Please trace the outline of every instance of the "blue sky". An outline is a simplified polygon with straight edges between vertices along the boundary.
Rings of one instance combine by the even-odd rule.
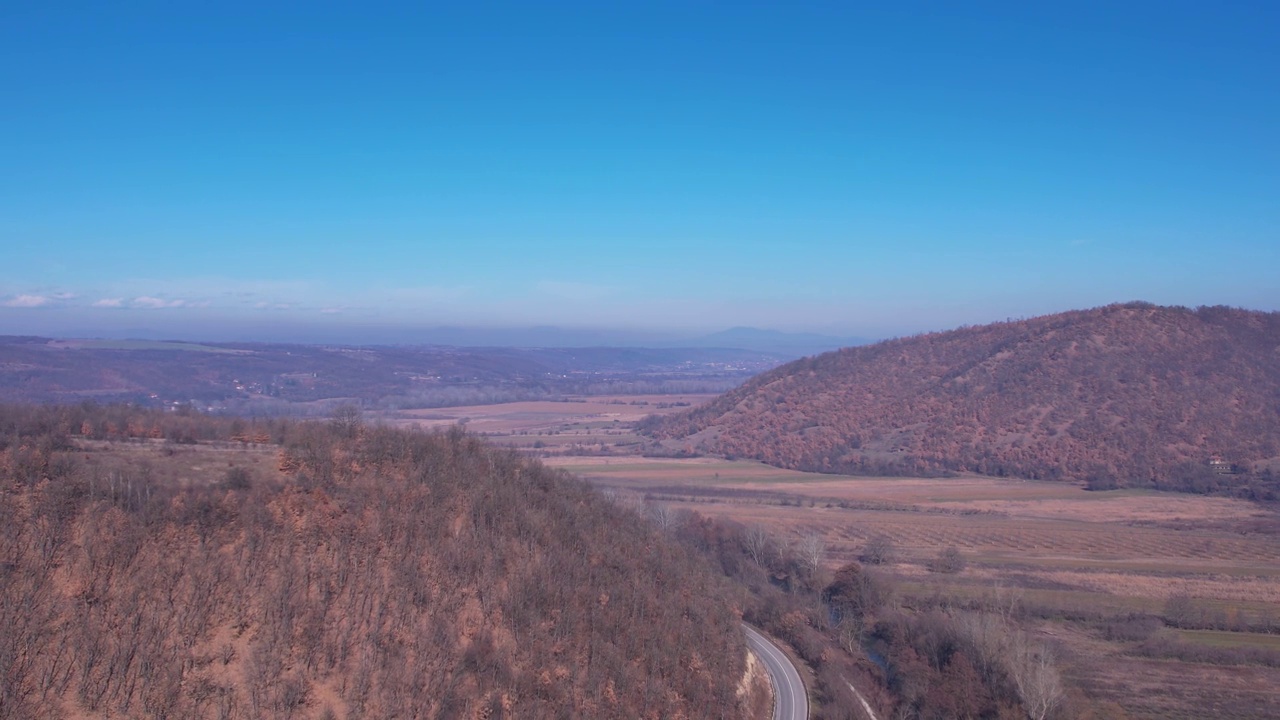
[[[1280,310],[1280,85],[1280,11],[1275,3],[882,3],[807,3],[467,4],[454,7],[322,3],[17,3],[0,10],[0,332],[113,335],[146,329],[186,336],[316,328],[341,336],[342,328],[547,325],[659,331],[713,330],[735,325],[885,336],[1130,300]]]

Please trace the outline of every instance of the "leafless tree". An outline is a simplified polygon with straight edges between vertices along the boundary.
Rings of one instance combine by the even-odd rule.
[[[977,670],[987,684],[995,683],[1004,672],[1010,657],[1013,629],[999,614],[987,612],[962,612],[955,617],[955,624],[963,639],[970,649]]]
[[[809,534],[800,540],[797,546],[798,555],[802,565],[812,573],[816,573],[821,567],[826,551],[826,543],[818,534]]]
[[[991,603],[992,610],[1000,616],[1006,623],[1010,622],[1020,611],[1025,589],[1016,586],[1010,587],[998,581],[993,584],[993,595]]]
[[[957,547],[953,545],[943,549],[931,564],[931,569],[936,572],[950,574],[958,573],[964,570],[967,564],[966,559]]]
[[[676,516],[672,509],[667,505],[659,503],[650,503],[647,508],[647,513],[649,517],[658,528],[664,532],[667,532],[674,528],[676,523]]]
[[[897,549],[891,538],[883,534],[879,534],[868,539],[859,560],[865,563],[875,565],[891,564],[896,561]]]
[[[331,415],[331,426],[339,436],[348,439],[356,437],[363,426],[363,415],[359,406],[353,403],[343,403],[334,408]]]
[[[1060,675],[1054,666],[1052,654],[1049,648],[1033,641],[1021,632],[1015,632],[1012,637],[1009,660],[1009,672],[1031,720],[1046,720],[1062,702],[1065,695]]]
[[[863,638],[864,624],[862,615],[850,614],[842,617],[836,626],[836,634],[841,646],[849,653],[856,656],[860,651]]]
[[[765,528],[759,525],[751,525],[744,534],[743,539],[746,550],[754,563],[762,568],[767,563],[769,554],[773,545],[773,539]]]

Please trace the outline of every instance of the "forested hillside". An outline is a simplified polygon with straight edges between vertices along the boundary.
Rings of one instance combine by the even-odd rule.
[[[430,436],[364,426],[353,412],[326,424],[256,423],[113,408],[0,407],[0,717],[306,718],[742,717],[737,686],[745,671],[744,644],[728,583],[636,515],[613,506],[581,482],[456,431]]]
[[[1191,486],[1230,482],[1229,474],[1208,471],[1208,460],[1217,458],[1243,476],[1265,474],[1280,451],[1280,315],[1217,307],[1193,310],[1133,303],[899,339],[799,360],[766,373],[697,410],[648,422],[646,430],[673,451],[704,451],[759,459],[780,466],[830,472],[913,474],[958,470],[1036,478],[1090,479],[1101,484],[1173,483]]]

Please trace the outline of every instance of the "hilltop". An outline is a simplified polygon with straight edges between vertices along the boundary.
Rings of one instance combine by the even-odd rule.
[[[784,467],[825,472],[915,474],[962,471],[1033,478],[1090,480],[1102,486],[1168,482],[1213,483],[1207,464],[1213,457],[1240,473],[1268,472],[1280,453],[1280,314],[1216,307],[1193,309],[1130,303],[892,340],[802,359],[766,372],[699,409],[646,422],[644,430],[672,451],[702,451],[756,459]]]
[[[365,426],[351,413],[327,423],[257,422],[114,407],[0,407],[0,718],[65,717],[601,717],[647,718],[745,716],[737,690],[747,662],[733,593],[716,573],[638,516],[606,500],[584,483],[460,432],[426,435]]]

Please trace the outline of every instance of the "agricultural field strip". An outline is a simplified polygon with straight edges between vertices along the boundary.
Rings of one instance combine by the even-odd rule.
[[[643,492],[680,494],[681,485],[671,481],[683,475],[690,508],[717,502],[764,506],[733,508],[732,516],[764,521],[784,516],[814,530],[830,531],[831,526],[848,525],[834,538],[861,542],[874,533],[889,533],[905,544],[926,547],[949,541],[998,556],[1003,548],[1023,558],[1029,553],[1043,557],[1079,560],[1101,567],[1138,565],[1153,571],[1186,572],[1188,565],[1203,561],[1202,572],[1275,574],[1280,567],[1280,539],[1265,535],[1243,535],[1216,527],[1174,529],[1148,522],[1133,522],[1130,505],[1135,501],[1148,506],[1173,506],[1165,514],[1194,524],[1196,518],[1181,514],[1199,500],[1212,509],[1211,518],[1253,507],[1245,503],[1223,499],[1125,493],[1108,499],[1124,501],[1123,511],[1087,520],[1021,507],[1022,513],[973,509],[946,492],[947,502],[934,505],[908,502],[914,492],[833,494],[833,488],[883,484],[885,479],[854,480],[794,472],[810,483],[786,482],[781,495],[741,477],[743,462],[634,461],[629,459],[552,458],[549,462],[603,484]],[[1103,507],[1092,496],[1073,487],[1007,481],[992,488],[981,487],[982,495],[1003,489],[1015,494],[1028,489],[1050,503],[1068,496],[1079,505]],[[931,484],[934,490],[955,480],[903,478],[902,482],[916,485]],[[746,462],[751,474],[779,476],[788,472]],[[923,524],[918,514],[927,514],[928,522]],[[812,503],[810,508],[787,506]],[[704,512],[727,514],[706,507]]]
[[[1215,647],[1234,648],[1247,648],[1254,647],[1280,651],[1280,635],[1271,635],[1259,633],[1255,633],[1209,630],[1178,630],[1178,635],[1184,640]]]
[[[1161,597],[1127,596],[1087,589],[1048,589],[1023,587],[1018,590],[1022,603],[1048,607],[1078,609],[1087,609],[1091,612],[1103,614],[1123,614],[1136,612],[1160,614],[1167,599]],[[898,575],[891,572],[887,574],[894,579],[895,587],[904,597],[927,598],[941,593],[969,599],[990,598],[996,577],[987,578],[985,583],[964,582],[956,580],[923,580],[918,576]],[[1280,609],[1280,605],[1274,602],[1228,600],[1209,598],[1196,598],[1197,603],[1213,610],[1232,608],[1254,614],[1275,613]]]
[[[1032,558],[1085,563],[1096,568],[1180,572],[1225,573],[1275,575],[1280,561],[1280,542],[1266,536],[1236,536],[1221,530],[1193,532],[1103,523],[968,515],[919,513],[885,510],[798,507],[756,503],[743,504],[674,500],[670,504],[748,522],[776,525],[783,521],[797,532],[820,532],[831,541],[858,544],[875,535],[887,535],[902,548],[933,548],[949,544],[997,558],[1006,556],[1016,561]]]

